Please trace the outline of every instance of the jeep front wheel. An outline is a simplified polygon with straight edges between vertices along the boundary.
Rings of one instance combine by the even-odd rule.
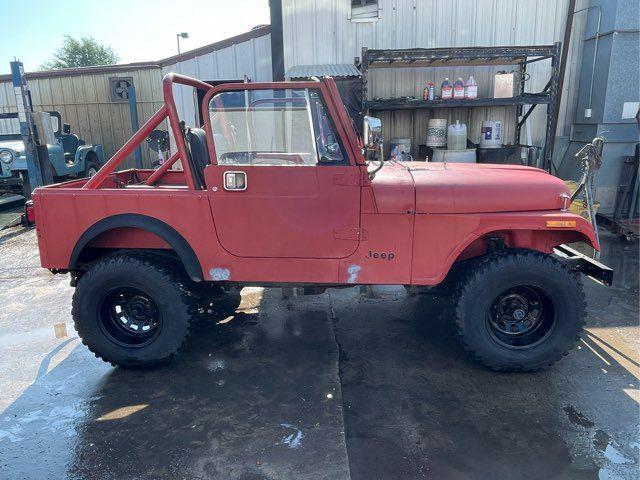
[[[576,345],[584,324],[586,305],[579,274],[569,270],[559,261],[552,256],[529,250],[506,250],[488,256],[472,267],[458,286],[456,298],[456,317],[458,332],[464,346],[478,361],[492,369],[500,371],[533,371],[542,369],[554,363]]]
[[[144,367],[153,366],[171,359],[185,343],[197,308],[194,300],[186,287],[187,279],[172,262],[155,255],[130,252],[120,252],[105,257],[94,264],[80,279],[74,292],[72,313],[75,327],[84,344],[99,358],[114,365],[126,367]]]

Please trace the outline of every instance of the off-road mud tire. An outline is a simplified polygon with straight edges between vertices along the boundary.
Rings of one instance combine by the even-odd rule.
[[[99,358],[115,366],[134,368],[139,367],[151,367],[168,362],[183,348],[189,336],[192,324],[196,316],[197,302],[187,287],[189,280],[185,273],[171,260],[152,253],[127,251],[114,253],[97,261],[79,280],[73,297],[72,312],[75,328],[83,343]],[[159,330],[154,338],[144,345],[125,345],[114,340],[101,325],[102,302],[110,292],[119,288],[130,288],[140,290],[148,294],[155,303],[160,320]]]
[[[571,271],[555,257],[535,251],[522,249],[509,249],[490,254],[473,265],[457,286],[455,298],[456,323],[458,334],[464,347],[478,362],[496,371],[523,372],[538,371],[551,365],[563,357],[578,343],[586,315],[586,302],[579,273]],[[553,302],[555,317],[553,325],[545,336],[528,346],[508,346],[497,340],[488,316],[494,304],[504,293],[520,286],[530,286],[546,293]]]

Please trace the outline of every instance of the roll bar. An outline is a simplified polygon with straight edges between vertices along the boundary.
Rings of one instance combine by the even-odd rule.
[[[109,160],[98,172],[85,183],[82,189],[97,189],[106,179],[146,138],[161,122],[168,118],[175,140],[177,152],[145,181],[145,185],[152,185],[173,165],[179,160],[182,160],[183,169],[187,186],[191,189],[195,189],[189,158],[182,132],[180,128],[180,121],[175,104],[173,92],[173,83],[189,86],[199,90],[207,91],[215,87],[196,79],[175,73],[167,73],[163,79],[163,89],[164,105],[157,111],[151,117]]]
[[[196,189],[192,170],[175,103],[173,92],[173,85],[177,84],[189,86],[206,92],[201,107],[205,114],[203,118],[207,132],[211,132],[211,122],[205,111],[209,101],[215,92],[237,89],[241,84],[225,84],[214,86],[190,77],[174,73],[168,73],[163,78],[163,90],[164,104],[105,164],[98,172],[85,183],[82,189],[91,190],[98,189],[107,178],[146,138],[161,122],[168,118],[175,142],[177,151],[157,170],[152,173],[145,181],[145,185],[153,185],[179,160],[181,160],[186,184],[191,191]],[[352,129],[346,128],[352,123],[343,106],[338,104],[340,97],[338,90],[332,78],[328,77],[319,82],[332,118],[341,120],[336,122],[337,133],[345,140],[345,147],[349,150],[356,163],[361,165],[365,164],[358,138]],[[255,89],[262,88],[282,88],[282,83],[274,82],[243,84],[245,88]],[[318,88],[318,82],[290,82],[291,88]],[[215,156],[215,149],[212,138],[208,135],[207,142],[212,160]]]

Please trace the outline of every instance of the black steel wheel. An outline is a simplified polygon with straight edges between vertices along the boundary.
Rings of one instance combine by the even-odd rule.
[[[545,368],[558,360],[576,345],[583,327],[586,314],[586,304],[579,274],[571,271],[555,257],[531,250],[504,250],[486,256],[471,267],[456,288],[456,321],[458,333],[464,347],[482,364],[494,370],[503,371],[535,371]]]
[[[151,295],[146,292],[134,287],[116,288],[107,293],[100,303],[98,311],[100,326],[113,342],[125,346],[132,346],[141,347],[151,342],[160,331],[162,319],[157,306]]]
[[[126,367],[149,367],[168,361],[184,346],[197,313],[197,303],[187,288],[189,280],[182,266],[168,258],[146,252],[132,250],[114,253],[97,261],[79,280],[74,293],[72,313],[75,327],[84,344],[98,357],[111,364]]]
[[[556,320],[556,308],[552,297],[542,289],[534,286],[517,286],[506,290],[499,295],[492,304],[487,313],[487,322],[494,339],[503,345],[513,348],[528,348],[543,340],[551,332]]]

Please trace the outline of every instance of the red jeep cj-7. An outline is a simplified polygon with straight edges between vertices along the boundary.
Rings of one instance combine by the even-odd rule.
[[[184,76],[169,73],[163,81],[165,105],[92,177],[36,189],[28,216],[35,217],[42,266],[56,273],[72,273],[74,325],[83,341],[98,357],[119,366],[150,366],[171,358],[183,346],[197,312],[199,297],[215,289],[228,291],[242,285],[297,285],[313,292],[354,285],[397,284],[419,288],[439,286],[456,294],[455,321],[464,346],[482,363],[496,370],[534,371],[553,363],[575,345],[583,327],[586,305],[579,272],[610,285],[613,271],[563,244],[582,241],[599,250],[598,240],[590,222],[567,211],[568,190],[562,181],[539,169],[515,166],[382,161],[379,120],[366,117],[364,141],[359,140],[332,79],[306,82],[225,84],[215,87]],[[157,170],[114,170],[167,116],[175,141],[175,154]],[[202,107],[203,128],[190,128],[180,122],[172,95],[175,83],[204,91]],[[183,170],[169,169],[179,160]]]

